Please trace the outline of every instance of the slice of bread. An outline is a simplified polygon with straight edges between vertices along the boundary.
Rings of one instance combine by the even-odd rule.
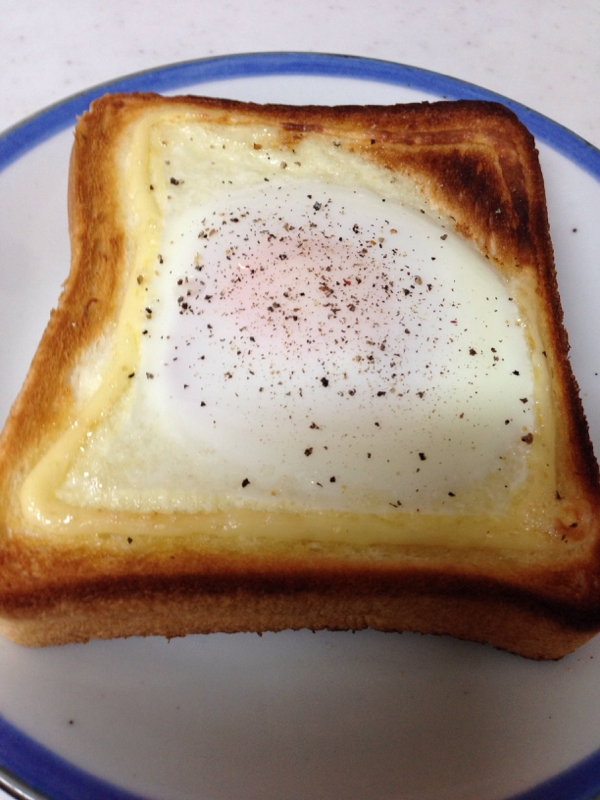
[[[285,628],[406,630],[456,635],[536,658],[559,658],[600,630],[598,471],[572,371],[557,289],[540,166],[532,137],[511,112],[496,104],[464,101],[384,107],[291,107],[139,94],[98,99],[77,125],[71,166],[69,201],[72,254],[71,272],[0,441],[0,631],[22,643],[38,645],[131,635],[179,636],[194,632],[277,631]]]

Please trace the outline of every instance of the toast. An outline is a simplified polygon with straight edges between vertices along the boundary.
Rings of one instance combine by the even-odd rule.
[[[598,469],[568,355],[553,261],[541,171],[532,137],[511,112],[495,103],[459,101],[376,107],[299,107],[134,93],[101,97],[77,124],[70,170],[69,207],[72,259],[70,274],[0,440],[0,631],[22,644],[41,645],[126,636],[299,629],[363,629],[449,634],[539,659],[560,658],[600,631]]]

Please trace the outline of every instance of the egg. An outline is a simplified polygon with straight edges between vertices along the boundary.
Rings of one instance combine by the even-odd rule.
[[[150,169],[130,192],[154,220],[131,278],[130,297],[118,336],[135,338],[135,360],[127,366],[126,387],[90,429],[57,494],[62,500],[87,508],[191,514],[237,507],[256,510],[328,511],[391,515],[411,513],[502,512],[527,476],[530,441],[536,425],[534,373],[526,327],[506,279],[478,250],[417,197],[406,193],[386,171],[337,146],[301,145],[291,154],[240,137],[189,125],[153,131]]]

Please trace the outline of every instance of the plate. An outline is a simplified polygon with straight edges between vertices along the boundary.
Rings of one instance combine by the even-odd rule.
[[[589,800],[600,792],[600,636],[561,662],[535,663],[484,646],[433,636],[384,634],[368,630],[359,633],[299,632],[195,636],[169,642],[159,638],[117,640],[34,650],[0,640],[0,785],[16,797],[59,800],[382,800]],[[151,90],[166,93],[196,93],[247,100],[298,103],[386,103],[458,97],[500,100],[517,112],[537,138],[546,184],[558,274],[575,369],[596,447],[600,453],[600,336],[597,210],[600,206],[600,152],[559,125],[514,102],[452,78],[398,64],[348,57],[301,53],[268,53],[215,58],[164,67],[99,86],[41,112],[0,136],[0,368],[0,417],[4,418],[22,382],[69,264],[66,206],[67,170],[74,120],[94,98],[110,90]]]

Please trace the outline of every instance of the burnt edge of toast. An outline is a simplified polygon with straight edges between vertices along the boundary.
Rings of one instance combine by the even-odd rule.
[[[206,597],[245,595],[261,597],[292,597],[310,594],[324,598],[340,596],[355,597],[383,597],[392,602],[402,603],[402,597],[418,595],[443,597],[459,597],[513,606],[537,613],[569,628],[583,632],[595,632],[600,625],[600,608],[583,597],[579,601],[562,599],[528,586],[515,584],[494,576],[461,574],[459,570],[402,568],[401,579],[393,567],[381,570],[349,569],[341,564],[337,567],[302,567],[294,574],[279,574],[260,565],[255,568],[189,572],[170,574],[125,574],[94,576],[80,582],[56,583],[49,581],[32,591],[0,594],[0,605],[3,613],[14,618],[30,618],[32,612],[51,612],[64,606],[83,607],[98,599],[117,602],[137,598],[153,601],[167,598],[201,604]],[[568,585],[572,584],[571,576],[557,571],[553,578]]]
[[[125,126],[150,107],[161,105],[209,113],[211,121],[241,123],[248,117],[279,129],[291,145],[310,133],[343,137],[348,147],[390,170],[401,170],[420,186],[427,180],[429,201],[454,220],[457,231],[474,240],[488,257],[511,264],[511,269],[534,265],[550,328],[547,333],[555,358],[556,380],[566,417],[572,472],[597,512],[600,505],[599,474],[577,385],[567,358],[569,346],[559,298],[541,174],[533,138],[513,113],[499,104],[482,101],[446,101],[395,106],[340,106],[336,107],[264,105],[197,97],[167,98],[152,94],[108,96],[97,101],[79,123],[72,161],[69,197],[73,268],[0,442],[0,459],[18,465],[11,474],[3,468],[0,478],[0,503],[7,508],[21,478],[60,427],[69,398],[68,376],[80,353],[100,334],[105,321],[115,312],[122,283],[118,266],[125,247],[124,232],[109,222],[117,200],[111,196],[109,160],[114,140]],[[177,595],[188,598],[239,591],[276,594],[369,592],[401,599],[405,593],[476,596],[509,603],[552,618],[568,628],[591,631],[600,627],[600,537],[596,535],[585,558],[551,574],[535,568],[513,577],[403,567],[341,575],[337,569],[299,565],[295,575],[276,576],[262,570],[260,561],[241,570],[205,571],[159,573],[161,559],[141,567],[135,555],[119,552],[120,568],[114,575],[102,558],[80,570],[75,549],[57,540],[54,552],[36,553],[35,538],[23,544],[8,541],[5,522],[0,543],[0,610],[14,618],[66,604],[78,605],[98,596],[122,600],[142,596],[163,597]],[[52,577],[66,555],[67,573],[61,583]],[[102,165],[99,174],[89,169],[90,162]]]

